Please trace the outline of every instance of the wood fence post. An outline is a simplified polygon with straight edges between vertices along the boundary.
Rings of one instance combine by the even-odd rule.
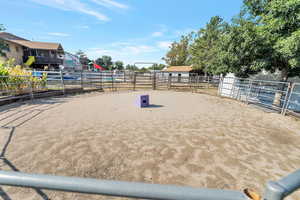
[[[153,81],[152,82],[153,90],[156,90],[156,74],[154,71],[153,76]]]
[[[30,99],[33,100],[34,98],[34,91],[33,82],[30,78],[29,80],[30,88]]]
[[[83,86],[83,71],[80,71],[80,83],[82,90],[84,89]]]
[[[210,76],[207,76],[207,88],[209,88],[210,80]]]
[[[65,94],[65,86],[64,81],[63,74],[62,70],[60,70],[60,74],[62,89],[64,96]]]
[[[171,88],[171,83],[172,79],[170,78],[172,78],[169,74],[168,79],[168,85],[167,86],[169,91]]]
[[[137,89],[136,88],[136,72],[134,72],[133,81],[133,90]]]

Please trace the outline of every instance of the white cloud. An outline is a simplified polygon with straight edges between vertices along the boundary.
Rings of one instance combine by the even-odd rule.
[[[69,37],[70,35],[71,34],[57,32],[52,32],[48,33],[48,35],[62,37]]]
[[[117,42],[112,44],[106,45],[100,48],[91,48],[86,51],[87,54],[90,58],[95,59],[99,57],[104,55],[108,55],[112,57],[114,61],[115,60],[121,60],[126,63],[130,63],[132,64],[136,61],[154,61],[159,61],[157,58],[153,59],[153,54],[159,54],[160,49],[155,46],[146,45],[140,44],[136,44],[128,42]],[[158,56],[159,59],[162,56]]]
[[[170,41],[161,41],[157,43],[157,46],[162,49],[166,50],[167,48],[168,50],[171,45],[173,43]]]
[[[112,0],[90,0],[93,2],[99,5],[100,5],[110,8],[110,7],[114,7],[122,9],[128,9],[129,7],[129,6]]]
[[[109,47],[105,48],[91,48],[86,52],[90,55],[95,58],[96,57],[106,54],[108,55],[117,57],[122,56],[132,56],[150,53],[157,51],[158,49],[152,46],[146,45],[136,45],[130,44],[132,45],[126,45],[122,46],[122,45],[118,47],[114,46]]]
[[[75,26],[75,28],[80,29],[87,29],[91,28],[87,25],[77,25],[79,26]]]
[[[160,31],[156,31],[158,32],[153,32],[152,35],[152,37],[160,37],[164,35],[164,33]]]
[[[73,11],[85,14],[96,17],[98,20],[103,21],[109,21],[110,19],[105,15],[94,9],[90,8],[87,4],[83,3],[79,0],[30,0],[32,1],[39,4],[50,7],[62,10],[69,11]]]

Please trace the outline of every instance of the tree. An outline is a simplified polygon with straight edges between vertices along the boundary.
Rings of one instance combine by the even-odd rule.
[[[113,66],[112,58],[110,56],[104,55],[103,57],[102,55],[103,64],[104,62],[103,67],[109,70],[112,70]]]
[[[191,55],[191,61],[194,69],[199,69],[203,71],[208,73],[215,74],[226,73],[215,66],[218,66],[219,52],[220,43],[223,35],[228,29],[228,24],[224,22],[222,18],[217,16],[211,18],[210,22],[207,24],[205,28],[200,29],[196,35],[192,44],[191,45],[189,50]]]
[[[6,53],[4,51],[8,48],[7,43],[6,45],[2,39],[0,39],[0,56],[1,56],[5,57],[6,55]],[[3,31],[5,31],[5,29],[3,25],[1,23],[0,26],[0,32]]]
[[[97,64],[101,66],[107,70],[111,70],[115,67],[113,65],[112,58],[109,56],[105,55],[95,60],[96,64]]]
[[[124,65],[122,61],[116,61],[114,64],[114,68],[121,71],[122,70],[124,70]]]
[[[163,59],[164,60],[165,60],[168,65],[174,66],[189,65],[189,60],[190,58],[188,49],[191,41],[191,35],[187,35],[189,36],[182,36],[180,41],[178,42],[174,42],[172,43],[169,51]]]
[[[135,71],[139,70],[138,67],[134,66],[136,65],[131,65],[130,64],[126,65],[126,69],[125,67],[126,70]]]
[[[91,61],[92,60],[88,59],[87,55],[81,50],[79,50],[74,54],[79,57],[80,63],[82,64],[83,68],[88,68],[88,66]]]
[[[101,67],[105,68],[104,63],[102,58],[97,58],[95,61],[96,64],[101,66]]]
[[[165,68],[167,66],[163,64],[154,64],[151,66],[147,68],[150,70],[161,70]]]
[[[144,67],[143,67],[137,71],[144,73],[149,71],[148,68]]]
[[[257,73],[270,64],[269,49],[270,49],[268,44],[259,32],[260,27],[255,23],[249,20],[243,18],[243,15],[233,19],[233,22],[226,32],[222,36],[219,43],[217,45],[216,57],[216,61],[215,66],[218,66],[214,70],[220,73],[225,74],[228,72],[233,72],[236,76],[245,78],[253,74]]]
[[[300,25],[299,21],[300,5],[300,0],[244,0],[245,8],[247,12],[258,25],[260,33],[268,43],[270,53],[266,56],[270,56],[271,62],[263,68],[272,72],[278,70],[281,72],[281,81],[287,81],[289,77],[300,76]]]

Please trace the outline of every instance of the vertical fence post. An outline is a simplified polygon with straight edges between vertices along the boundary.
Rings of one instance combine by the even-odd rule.
[[[65,94],[65,86],[64,82],[63,73],[61,69],[60,71],[60,75],[62,88],[63,94]]]
[[[293,83],[289,83],[289,87],[288,87],[286,95],[285,102],[284,106],[283,106],[281,114],[285,116],[289,106],[291,97],[293,93],[295,86],[295,84]]]
[[[126,71],[123,72],[124,76],[124,83],[126,83]]]
[[[156,90],[156,72],[153,72],[153,81],[152,82],[153,90]]]
[[[114,81],[113,78],[114,80],[113,72],[111,72],[111,91],[114,91]]]
[[[30,99],[33,100],[34,98],[34,91],[33,82],[30,78],[29,76],[30,93]]]
[[[207,88],[209,88],[210,80],[210,76],[207,76]]]
[[[230,98],[234,98],[235,86],[236,79],[234,76],[233,81],[230,94]]]
[[[104,72],[100,71],[100,78],[99,76],[100,80],[100,89],[103,90],[103,77],[102,79],[103,75],[103,73]]]
[[[169,91],[171,88],[171,76],[169,74],[168,79],[168,85],[167,86]]]
[[[136,88],[136,72],[134,72],[133,81],[133,90],[137,89]]]
[[[218,95],[221,96],[222,96],[223,83],[224,79],[222,75],[220,76],[219,77],[218,91]]]
[[[83,86],[83,71],[80,71],[80,81],[81,89],[83,90],[84,89]]]
[[[246,104],[249,104],[249,98],[251,94],[253,84],[253,80],[251,79],[250,78],[250,83],[248,92],[247,93],[246,100]]]

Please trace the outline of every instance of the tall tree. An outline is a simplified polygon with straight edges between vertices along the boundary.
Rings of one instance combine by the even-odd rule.
[[[112,70],[113,68],[113,64],[111,56],[104,55],[103,57],[102,55],[102,59],[104,64],[103,63],[104,66],[103,67],[109,70]]]
[[[6,54],[5,51],[8,47],[7,48],[7,44],[5,44],[3,40],[0,38],[0,56],[4,56],[5,58]],[[3,25],[1,23],[0,26],[0,32],[3,31],[5,31],[5,29]]]
[[[269,65],[265,66],[265,70],[274,71],[279,70],[281,73],[281,80],[286,82],[289,77],[300,76],[300,14],[300,0],[244,0],[245,9],[252,18],[252,19],[256,21],[260,29],[259,28],[260,33],[269,44],[270,48],[268,56],[270,56],[271,61]]]
[[[101,66],[107,70],[111,70],[115,67],[113,65],[112,58],[110,56],[105,55],[101,57],[100,57],[95,60],[96,64],[97,64]]]
[[[167,66],[163,64],[154,64],[147,69],[152,70],[161,70],[165,68]]]
[[[191,35],[187,35],[189,36],[182,36],[180,41],[178,42],[173,42],[171,45],[170,49],[167,53],[165,57],[163,59],[167,64],[173,66],[188,65],[191,63],[189,62],[190,58],[189,51],[188,51],[191,40]]]
[[[87,55],[81,50],[79,50],[74,54],[78,56],[81,64],[82,64],[83,68],[87,68],[89,64],[90,60],[91,59],[88,59]]]
[[[124,65],[122,61],[116,61],[114,64],[114,68],[121,71],[122,70],[124,70]]]
[[[228,28],[228,24],[224,22],[222,18],[217,16],[211,18],[210,22],[206,26],[206,27],[199,30],[195,37],[193,42],[190,47],[191,59],[191,63],[193,64],[193,68],[202,70],[209,73],[216,74],[220,73],[216,67],[218,63],[219,43],[221,42],[220,40],[225,32],[226,32]]]
[[[130,64],[126,65],[126,68],[124,69],[132,71],[137,71],[138,69],[139,68],[134,65],[131,65]]]
[[[256,23],[246,19],[242,16],[234,18],[232,25],[228,27],[228,31],[220,37],[220,41],[217,45],[216,58],[216,71],[220,72],[224,74],[228,72],[232,72],[236,75],[240,77],[246,78],[250,75],[257,73],[270,64],[269,51],[269,47],[268,42],[266,42],[259,32],[260,27],[258,27]]]

